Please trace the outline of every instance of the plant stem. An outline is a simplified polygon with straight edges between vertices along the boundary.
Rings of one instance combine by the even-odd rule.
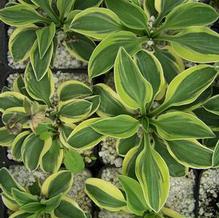
[[[164,104],[161,105],[150,113],[148,114],[153,117],[153,116],[158,115],[167,109],[169,105],[168,105],[164,103]]]
[[[155,40],[160,41],[169,41],[167,42],[171,41],[171,38],[175,38],[174,37],[166,35],[161,35],[157,38],[155,38]],[[160,31],[159,32],[160,34]]]
[[[152,34],[152,38],[157,39],[157,37],[159,41],[159,37],[162,32],[165,28],[166,27],[162,26],[159,28],[154,30],[154,33]]]
[[[163,18],[163,16],[164,15],[160,14],[159,15],[155,21],[154,24],[155,28],[156,27],[159,25]]]
[[[143,36],[138,38],[141,44],[142,42],[142,44],[148,41],[149,40],[148,36]]]
[[[182,215],[181,215],[175,211],[171,210],[173,209],[165,208],[165,206],[162,210],[162,211],[164,214],[165,215],[169,217],[176,218],[186,218]]]

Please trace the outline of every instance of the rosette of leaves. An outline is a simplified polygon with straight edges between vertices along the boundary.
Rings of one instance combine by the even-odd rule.
[[[70,198],[67,194],[72,186],[73,182],[73,178],[70,171],[63,170],[49,176],[41,185],[40,181],[35,182],[32,186],[26,187],[22,187],[12,176],[6,168],[2,168],[0,171],[0,187],[2,191],[1,195],[4,205],[13,213],[8,217],[13,218],[36,218],[55,217],[60,218],[72,216],[72,217],[85,218],[87,217],[83,211],[74,200]]]
[[[193,113],[193,109],[199,107],[209,96],[208,89],[214,81],[218,74],[217,69],[211,65],[199,65],[186,70],[175,77],[168,86],[165,82],[162,67],[158,60],[152,53],[142,50],[135,55],[134,59],[128,54],[124,48],[121,48],[116,59],[114,69],[114,80],[117,93],[107,86],[103,84],[98,84],[94,86],[94,93],[100,96],[101,103],[97,113],[101,118],[97,118],[97,120],[87,120],[79,125],[70,135],[67,141],[70,145],[77,147],[77,143],[78,136],[86,135],[86,139],[82,139],[80,142],[85,148],[99,142],[103,137],[110,136],[118,139],[117,149],[119,154],[124,157],[123,168],[123,174],[130,177],[138,180],[142,188],[146,202],[150,209],[157,212],[161,209],[167,199],[169,188],[169,174],[173,176],[181,176],[185,175],[189,167],[196,168],[208,168],[212,167],[212,163],[213,151],[200,143],[199,139],[215,138],[215,135],[210,128]]]
[[[138,181],[127,176],[119,175],[119,180],[121,187],[120,189],[110,183],[100,179],[95,178],[91,178],[86,181],[85,190],[88,196],[92,199],[95,204],[101,208],[114,212],[118,212],[120,211],[135,215],[136,217],[149,218],[185,218],[176,212],[168,208],[163,207],[159,213],[154,213],[148,206],[145,200],[142,188]]]
[[[146,0],[142,1],[132,0],[105,0],[106,8],[90,8],[81,12],[74,17],[71,27],[74,31],[94,38],[101,41],[92,54],[89,61],[88,68],[89,76],[93,78],[106,73],[112,68],[120,46],[123,47],[132,55],[143,48],[153,51],[154,54],[159,60],[163,66],[165,78],[168,83],[184,68],[182,60],[183,59],[199,63],[206,63],[217,62],[219,59],[219,52],[218,48],[219,36],[207,26],[213,23],[218,19],[218,13],[210,6],[206,4],[197,2],[193,2],[189,0]]]
[[[64,45],[71,55],[80,60],[86,62],[88,61],[91,54],[95,47],[94,41],[90,38],[70,30],[69,25],[76,14],[80,12],[80,11],[89,7],[98,6],[101,4],[102,0],[91,0],[87,1],[81,0],[58,0],[54,1],[50,0],[18,0],[18,2],[9,4],[4,8],[0,10],[0,21],[16,28],[9,40],[9,50],[15,62],[21,62],[25,60],[30,59],[31,64],[35,73],[37,80],[41,80],[45,75],[52,63],[57,45],[57,32],[62,31],[65,33]]]
[[[0,129],[0,146],[11,146],[13,157],[19,161],[23,161],[26,168],[33,171],[39,167],[47,172],[57,172],[63,162],[67,168],[76,173],[84,169],[84,165],[83,159],[80,154],[73,149],[66,143],[66,139],[71,132],[75,128],[77,124],[91,116],[98,109],[100,101],[98,95],[92,95],[92,91],[86,84],[73,80],[62,83],[56,92],[54,90],[54,84],[52,72],[50,71],[44,76],[42,80],[38,81],[35,76],[31,64],[29,64],[26,69],[24,80],[21,76],[14,82],[12,91],[7,91],[0,94],[0,109],[2,113],[2,120],[5,126]]]

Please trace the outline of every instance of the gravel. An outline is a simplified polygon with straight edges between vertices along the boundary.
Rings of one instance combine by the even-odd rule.
[[[79,174],[74,175],[74,181],[72,189],[69,191],[68,195],[74,199],[76,200],[76,201],[82,209],[83,210],[91,213],[92,207],[92,201],[89,199],[84,190],[85,188],[85,183],[86,179],[90,178],[91,176],[91,174],[89,170],[85,170],[81,173],[77,173]]]
[[[116,148],[116,139],[109,137],[108,137],[102,141],[101,144],[101,148],[99,152],[99,156],[100,156],[104,164],[109,165],[115,166],[119,168],[120,166],[121,168],[123,160],[120,156],[119,158]]]
[[[195,179],[194,175],[192,171],[190,171],[186,177],[171,177],[171,186],[169,195],[168,199],[166,203],[166,206],[189,218],[193,218],[194,216],[194,212],[193,214],[195,204],[194,193],[193,191],[195,183]]]
[[[204,172],[201,179],[200,190],[200,199],[199,203],[200,207],[200,211],[199,212],[200,218],[218,218],[219,216],[219,205],[217,205],[219,202],[219,176],[218,178],[219,173],[219,169],[211,169]],[[216,212],[216,207],[217,209],[217,215]]]
[[[108,167],[107,168],[103,168],[101,173],[100,178],[106,181],[111,183],[119,188],[121,188],[121,184],[119,182],[118,176],[122,174],[122,168]]]

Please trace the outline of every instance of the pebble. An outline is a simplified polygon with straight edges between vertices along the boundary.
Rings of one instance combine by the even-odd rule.
[[[102,179],[113,184],[114,185],[119,188],[121,188],[121,185],[119,181],[118,176],[122,174],[122,168],[108,167],[104,168],[103,169],[100,176],[101,178]]]
[[[116,142],[117,140],[113,138],[109,137],[108,137],[102,141],[101,144],[101,148],[99,154],[104,164],[114,165],[114,166],[118,167],[118,168],[122,166],[123,159],[120,157],[118,155],[116,148]]]

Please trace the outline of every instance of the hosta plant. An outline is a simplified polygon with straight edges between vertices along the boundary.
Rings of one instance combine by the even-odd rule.
[[[46,218],[53,217],[60,218],[69,217],[69,213],[73,217],[82,218],[86,218],[87,216],[74,200],[70,198],[67,194],[72,186],[73,182],[73,178],[71,172],[63,170],[57,173],[50,176],[42,183],[39,181],[35,182],[32,186],[27,187],[23,187],[11,176],[9,172],[5,167],[0,170],[0,188],[2,191],[1,195],[4,204],[10,211],[12,214],[8,217],[13,218]]]
[[[53,76],[50,70],[39,82],[35,76],[31,64],[26,67],[25,77],[20,76],[14,82],[12,90],[4,92],[0,94],[0,109],[2,113],[2,120],[4,127],[0,128],[0,145],[11,147],[14,158],[19,161],[23,161],[28,170],[34,170],[40,166],[45,171],[50,172],[54,172],[58,170],[63,162],[67,168],[71,170],[75,173],[83,169],[84,165],[83,160],[79,153],[66,144],[66,139],[78,123],[95,113],[100,103],[99,96],[93,94],[91,89],[86,85],[80,82],[74,80],[65,82],[59,86],[57,91],[54,90],[54,85]]]
[[[66,48],[72,55],[80,60],[87,62],[91,54],[95,47],[94,41],[88,37],[75,32],[69,28],[69,26],[74,16],[82,10],[89,7],[101,5],[102,0],[91,0],[87,1],[79,0],[58,0],[54,1],[50,0],[18,0],[18,2],[8,4],[6,7],[0,10],[0,21],[16,28],[9,40],[9,50],[15,62],[21,62],[29,58],[38,81],[41,80],[48,70],[54,56],[57,45],[57,32],[63,31],[65,35],[64,44]]]
[[[10,147],[14,159],[23,163],[28,170],[33,171],[39,168],[52,174],[43,183],[39,182],[30,187],[21,187],[13,178],[5,168],[0,170],[0,184],[4,204],[14,213],[9,218],[30,217],[34,218],[57,217],[87,217],[76,203],[67,197],[67,193],[72,184],[72,173],[83,171],[84,163],[81,153],[94,147],[106,137],[114,137],[117,141],[117,153],[124,158],[120,179],[121,189],[99,179],[88,179],[86,183],[86,193],[99,207],[113,211],[124,211],[143,218],[157,217],[161,218],[172,217],[176,218],[182,216],[164,206],[168,196],[170,185],[170,176],[184,176],[189,168],[206,169],[219,166],[218,115],[219,98],[212,86],[218,75],[218,66],[205,64],[219,61],[219,35],[208,27],[218,19],[218,13],[211,6],[190,0],[104,0],[17,0],[0,10],[0,21],[16,28],[9,39],[9,51],[16,62],[29,60],[24,75],[16,79],[11,90],[4,90],[0,95],[0,108],[3,126],[0,130],[0,146]],[[97,84],[91,87],[75,80],[64,82],[56,90],[51,68],[57,45],[57,34],[60,30],[65,34],[65,46],[75,57],[83,61],[88,61],[88,73],[91,79],[108,72],[114,67],[114,80],[116,92],[105,84]],[[201,64],[185,70],[184,59]],[[59,171],[63,163],[67,170]]]
[[[84,146],[97,143],[103,137],[110,136],[118,139],[118,151],[120,155],[125,156],[123,164],[123,174],[137,180],[142,188],[145,200],[149,208],[155,212],[159,212],[163,206],[167,198],[169,189],[169,173],[173,176],[181,176],[185,174],[188,167],[197,168],[208,168],[212,167],[213,151],[200,143],[199,139],[215,138],[215,135],[211,129],[192,112],[194,108],[198,108],[205,102],[209,95],[207,91],[219,73],[214,66],[208,65],[201,65],[195,66],[182,72],[172,80],[170,84],[166,85],[161,65],[153,54],[142,50],[135,55],[134,59],[128,54],[124,48],[121,48],[116,59],[114,69],[114,75],[115,85],[117,93],[104,84],[97,84],[94,88],[94,93],[100,96],[101,103],[97,113],[100,117],[95,121],[88,121],[82,122],[68,138],[67,142],[74,147],[75,141],[78,135],[85,135],[87,139],[82,139],[80,143],[84,143]]]
[[[120,175],[119,180],[121,185],[121,189],[118,188],[110,183],[100,179],[91,178],[86,181],[85,190],[88,195],[94,202],[97,205],[101,208],[114,212],[122,211],[131,214],[136,215],[136,217],[149,218],[182,218],[185,216],[182,216],[176,212],[168,208],[163,207],[161,211],[157,214],[152,211],[148,206],[144,198],[143,190],[139,183],[135,180],[129,177]]]
[[[92,54],[89,63],[88,68],[89,76],[93,78],[106,73],[112,68],[119,48],[123,47],[132,55],[142,48],[152,51],[161,63],[164,69],[165,79],[169,82],[184,68],[182,58],[193,62],[204,63],[217,62],[219,59],[219,52],[218,48],[219,40],[219,35],[207,26],[218,20],[218,13],[210,6],[203,3],[195,2],[188,0],[146,0],[142,1],[128,0],[105,0],[106,8],[97,8],[97,7],[86,9],[75,16],[71,25],[71,28],[78,33],[87,35],[101,41]]]

